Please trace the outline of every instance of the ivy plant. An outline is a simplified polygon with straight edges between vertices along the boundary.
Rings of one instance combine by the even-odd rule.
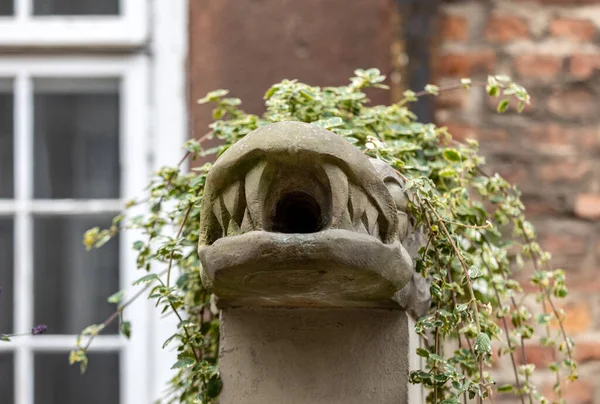
[[[475,140],[460,142],[452,138],[447,128],[420,122],[409,107],[421,96],[435,96],[444,91],[469,91],[471,87],[484,86],[489,96],[498,98],[498,113],[506,112],[514,98],[519,113],[529,101],[526,90],[506,76],[489,76],[486,82],[473,83],[467,78],[445,90],[430,84],[421,92],[406,91],[400,101],[389,105],[371,105],[365,90],[374,88],[386,90],[385,77],[376,69],[356,70],[348,85],[337,87],[315,87],[293,80],[285,80],[272,86],[264,96],[266,112],[260,116],[247,113],[240,108],[241,101],[222,89],[209,93],[198,103],[215,105],[209,133],[185,143],[186,154],[177,165],[160,169],[153,177],[144,196],[127,204],[147,212],[140,215],[129,213],[116,217],[109,229],[94,228],[85,233],[83,242],[88,249],[99,248],[119,232],[133,230],[142,236],[131,247],[137,252],[137,266],[144,273],[136,282],[140,289],[135,295],[123,290],[108,298],[118,306],[113,315],[100,324],[92,325],[83,331],[70,357],[71,363],[79,363],[83,371],[87,365],[87,348],[111,321],[119,321],[121,331],[126,337],[136,330],[127,319],[127,305],[141,296],[149,296],[162,313],[171,313],[180,321],[163,347],[175,346],[177,350],[176,374],[162,403],[210,403],[218,396],[221,386],[218,369],[219,331],[218,311],[212,303],[210,290],[203,287],[199,274],[200,263],[196,252],[200,209],[206,177],[212,164],[194,164],[191,170],[184,169],[191,161],[208,156],[217,157],[233,144],[258,127],[281,121],[302,121],[323,127],[341,136],[368,155],[386,162],[402,176],[411,195],[410,210],[418,225],[425,229],[427,241],[416,261],[416,271],[430,279],[432,300],[430,311],[416,322],[415,330],[424,343],[415,353],[424,358],[424,368],[410,372],[410,382],[423,385],[427,390],[427,402],[451,404],[471,399],[488,400],[497,394],[511,394],[523,403],[549,402],[533,382],[534,364],[527,364],[525,342],[532,339],[557,350],[557,360],[548,367],[557,376],[554,389],[558,402],[563,402],[560,389],[566,382],[577,378],[573,341],[566,335],[563,325],[564,313],[555,302],[567,295],[564,272],[551,266],[550,255],[537,244],[534,226],[525,218],[519,190],[500,176],[486,171]],[[524,291],[511,275],[529,261],[535,269],[529,281],[534,285],[539,309],[530,311],[524,303]],[[498,385],[490,372],[491,363],[504,355],[509,357],[515,377],[511,384]],[[220,138],[220,146],[206,149],[205,139]]]

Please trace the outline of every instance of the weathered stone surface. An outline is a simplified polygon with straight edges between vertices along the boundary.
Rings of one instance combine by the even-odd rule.
[[[390,404],[423,403],[422,397],[409,397],[411,386],[408,382],[409,363],[408,356],[415,348],[410,346],[418,338],[405,312],[401,310],[371,309],[319,309],[227,308],[223,310],[221,334],[222,338],[219,365],[224,387],[219,399],[221,404],[260,404],[275,403],[298,404]]]
[[[366,157],[363,153],[341,137],[317,126],[298,122],[282,122],[263,127],[253,132],[227,150],[217,161],[208,175],[201,216],[199,255],[203,265],[203,279],[212,286],[221,307],[236,306],[399,307],[392,297],[406,285],[411,285],[397,299],[405,308],[423,305],[423,280],[412,280],[413,261],[403,242],[407,242],[414,256],[421,240],[412,230],[407,212],[408,201],[402,180],[389,166]]]

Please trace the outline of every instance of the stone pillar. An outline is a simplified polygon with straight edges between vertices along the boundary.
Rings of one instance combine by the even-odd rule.
[[[427,307],[429,298],[424,280],[414,275],[411,255],[419,244],[418,233],[410,228],[403,183],[389,167],[365,157],[360,151],[337,135],[312,125],[295,122],[282,122],[260,128],[241,140],[218,159],[208,176],[201,216],[199,255],[203,265],[202,277],[218,298],[222,321],[219,365],[223,381],[220,404],[286,403],[295,404],[421,403],[420,391],[408,384],[409,368],[414,366],[416,337],[409,312],[418,312]]]

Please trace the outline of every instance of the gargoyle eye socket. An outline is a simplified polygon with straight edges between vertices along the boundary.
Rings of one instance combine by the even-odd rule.
[[[409,200],[403,188],[397,181],[393,180],[386,180],[385,183],[396,205],[397,210],[404,212],[407,212]]]

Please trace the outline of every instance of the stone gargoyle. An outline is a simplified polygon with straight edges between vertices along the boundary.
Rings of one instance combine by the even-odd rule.
[[[207,177],[201,214],[199,253],[204,283],[211,287],[222,307],[244,306],[285,307],[401,307],[418,316],[428,309],[430,299],[428,283],[413,270],[413,258],[423,243],[423,235],[414,229],[407,211],[408,203],[402,180],[391,167],[380,161],[366,157],[360,150],[338,135],[315,125],[291,121],[271,124],[257,129],[229,148],[214,164]]]

